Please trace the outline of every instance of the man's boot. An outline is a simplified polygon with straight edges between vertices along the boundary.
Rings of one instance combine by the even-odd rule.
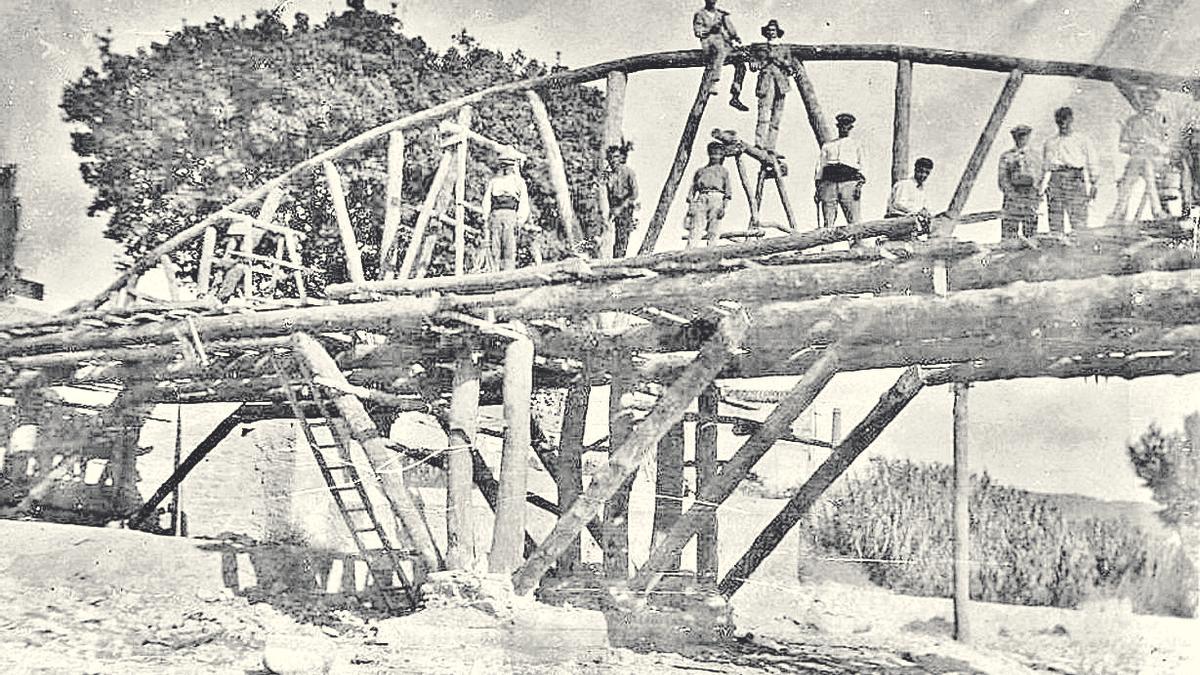
[[[730,106],[740,111],[744,112],[748,112],[749,108],[742,102],[741,102],[738,94],[732,94],[730,102]]]

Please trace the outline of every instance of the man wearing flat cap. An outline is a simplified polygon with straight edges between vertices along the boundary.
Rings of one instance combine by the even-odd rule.
[[[856,120],[850,113],[841,113],[836,116],[838,138],[822,145],[815,175],[816,189],[815,199],[821,206],[823,226],[832,227],[836,222],[839,204],[849,224],[859,223],[861,211],[860,204],[862,188],[866,181],[862,173],[865,161],[864,149],[858,140],[849,136]]]
[[[785,97],[791,87],[789,78],[795,73],[796,69],[789,50],[779,42],[785,33],[776,19],[771,19],[760,31],[768,43],[753,45],[750,49],[749,69],[758,71],[756,94],[758,101],[758,116],[755,135],[755,144],[765,150],[774,151],[784,105]]]
[[[894,184],[885,214],[885,218],[892,218],[908,216],[916,216],[927,223],[931,216],[925,184],[932,172],[935,163],[929,158],[921,156],[914,164],[913,177],[899,180]]]
[[[1015,145],[1002,154],[999,161],[998,184],[1003,196],[1001,223],[1001,236],[1003,240],[1015,239],[1021,236],[1028,238],[1036,236],[1040,196],[1038,185],[1041,175],[1040,161],[1029,147],[1031,127],[1021,124],[1010,129]]]
[[[500,172],[489,181],[485,190],[482,207],[484,220],[489,230],[491,259],[503,270],[515,269],[517,256],[517,229],[528,222],[531,211],[527,185],[519,173],[519,166],[523,158],[518,152],[511,148],[500,154]]]
[[[717,0],[705,0],[705,6],[693,15],[693,31],[695,36],[700,39],[702,49],[710,60],[710,67],[713,73],[711,95],[716,95],[716,85],[720,78],[720,71],[731,50],[742,42],[730,19],[727,11],[717,8]],[[750,110],[739,98],[747,67],[743,61],[739,60],[734,63],[735,73],[731,89],[730,105],[738,110],[745,111]]]
[[[723,165],[726,154],[726,146],[717,140],[707,145],[709,163],[695,172],[688,198],[689,208],[687,218],[688,235],[687,248],[697,246],[701,233],[710,246],[718,243],[721,221],[725,215],[727,205],[732,197],[732,190],[729,172]]]

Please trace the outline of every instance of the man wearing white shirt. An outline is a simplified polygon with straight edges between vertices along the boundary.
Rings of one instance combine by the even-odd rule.
[[[835,116],[839,137],[822,145],[815,175],[816,189],[815,199],[821,206],[824,226],[829,227],[835,225],[839,204],[849,224],[854,224],[860,221],[860,204],[862,188],[866,181],[862,174],[865,158],[863,148],[857,139],[849,137],[856,118],[847,112]]]
[[[916,160],[912,178],[898,180],[893,187],[885,215],[885,219],[914,215],[926,219],[930,217],[927,194],[925,188],[925,184],[932,171],[934,164],[931,159],[923,157]]]
[[[1047,198],[1047,215],[1051,233],[1063,233],[1065,229],[1064,216],[1068,216],[1073,229],[1087,227],[1089,204],[1096,196],[1099,173],[1096,152],[1088,139],[1072,133],[1073,111],[1068,107],[1062,107],[1055,111],[1055,120],[1059,130],[1058,135],[1046,141],[1043,153],[1043,177],[1041,182]]]

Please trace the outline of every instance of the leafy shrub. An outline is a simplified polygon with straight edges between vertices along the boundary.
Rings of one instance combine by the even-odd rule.
[[[1190,616],[1195,615],[1197,570],[1180,546],[1165,536],[1149,534],[1139,527],[1119,518],[1070,519],[1051,496],[995,485],[986,474],[972,478],[971,513],[971,593],[975,599],[1013,604],[1076,607],[1085,600],[1098,597],[1129,597],[1137,612]],[[841,490],[827,498],[813,513],[813,535],[817,545],[838,555],[861,559],[874,583],[908,594],[949,596],[952,589],[952,526],[953,476],[951,467],[875,458],[868,471],[850,478]]]

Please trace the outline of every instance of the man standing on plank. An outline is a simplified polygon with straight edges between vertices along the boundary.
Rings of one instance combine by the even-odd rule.
[[[615,237],[612,255],[617,258],[624,257],[627,251],[630,237],[635,228],[634,213],[638,195],[638,187],[635,174],[627,165],[628,154],[633,144],[625,142],[620,145],[611,146],[606,150],[608,165],[604,173],[605,188],[609,207],[609,216]]]
[[[1043,152],[1043,166],[1042,189],[1047,199],[1047,214],[1051,232],[1061,234],[1065,232],[1065,216],[1069,218],[1072,229],[1087,227],[1089,204],[1096,198],[1099,175],[1096,153],[1089,140],[1073,133],[1073,110],[1069,107],[1061,107],[1055,111],[1055,120],[1059,131],[1058,135],[1046,141]]]
[[[729,17],[729,13],[716,7],[717,0],[705,0],[705,7],[696,12],[693,18],[693,31],[695,36],[700,39],[702,49],[710,58],[710,67],[713,72],[712,85],[708,95],[717,95],[716,85],[720,78],[720,71],[731,50],[742,42]],[[744,62],[739,61],[734,64],[735,74],[731,89],[730,105],[741,111],[749,111],[748,107],[740,101],[740,94],[747,67]]]
[[[689,233],[687,248],[696,246],[702,229],[710,246],[715,244],[719,238],[720,224],[725,215],[727,205],[732,196],[732,188],[728,170],[723,165],[726,154],[725,145],[719,141],[709,142],[707,148],[709,163],[696,171],[688,197],[689,207],[687,219]]]
[[[1032,129],[1026,125],[1017,125],[1010,130],[1015,146],[1004,152],[999,159],[998,184],[1003,196],[1001,223],[1001,240],[1015,239],[1021,236],[1029,238],[1036,236],[1038,222],[1038,209],[1041,199],[1038,188],[1038,183],[1042,173],[1039,160],[1029,145]]]
[[[856,138],[851,138],[850,133],[857,119],[849,113],[841,113],[836,116],[838,138],[822,145],[815,175],[816,189],[815,200],[821,205],[823,226],[832,227],[836,221],[839,204],[849,224],[859,223],[861,215],[860,203],[862,188],[866,181],[862,171],[865,161],[865,154],[862,146]]]
[[[517,254],[517,228],[527,222],[531,211],[527,185],[518,171],[522,157],[514,151],[510,150],[500,156],[500,173],[491,179],[486,187],[482,205],[484,220],[489,229],[492,260],[503,270],[515,269]]]
[[[756,45],[752,47],[749,69],[758,71],[756,94],[758,101],[758,116],[754,143],[761,148],[774,152],[786,95],[790,88],[790,77],[794,75],[796,69],[789,51],[779,42],[785,33],[774,18],[761,28],[762,36],[767,39],[767,45]]]

